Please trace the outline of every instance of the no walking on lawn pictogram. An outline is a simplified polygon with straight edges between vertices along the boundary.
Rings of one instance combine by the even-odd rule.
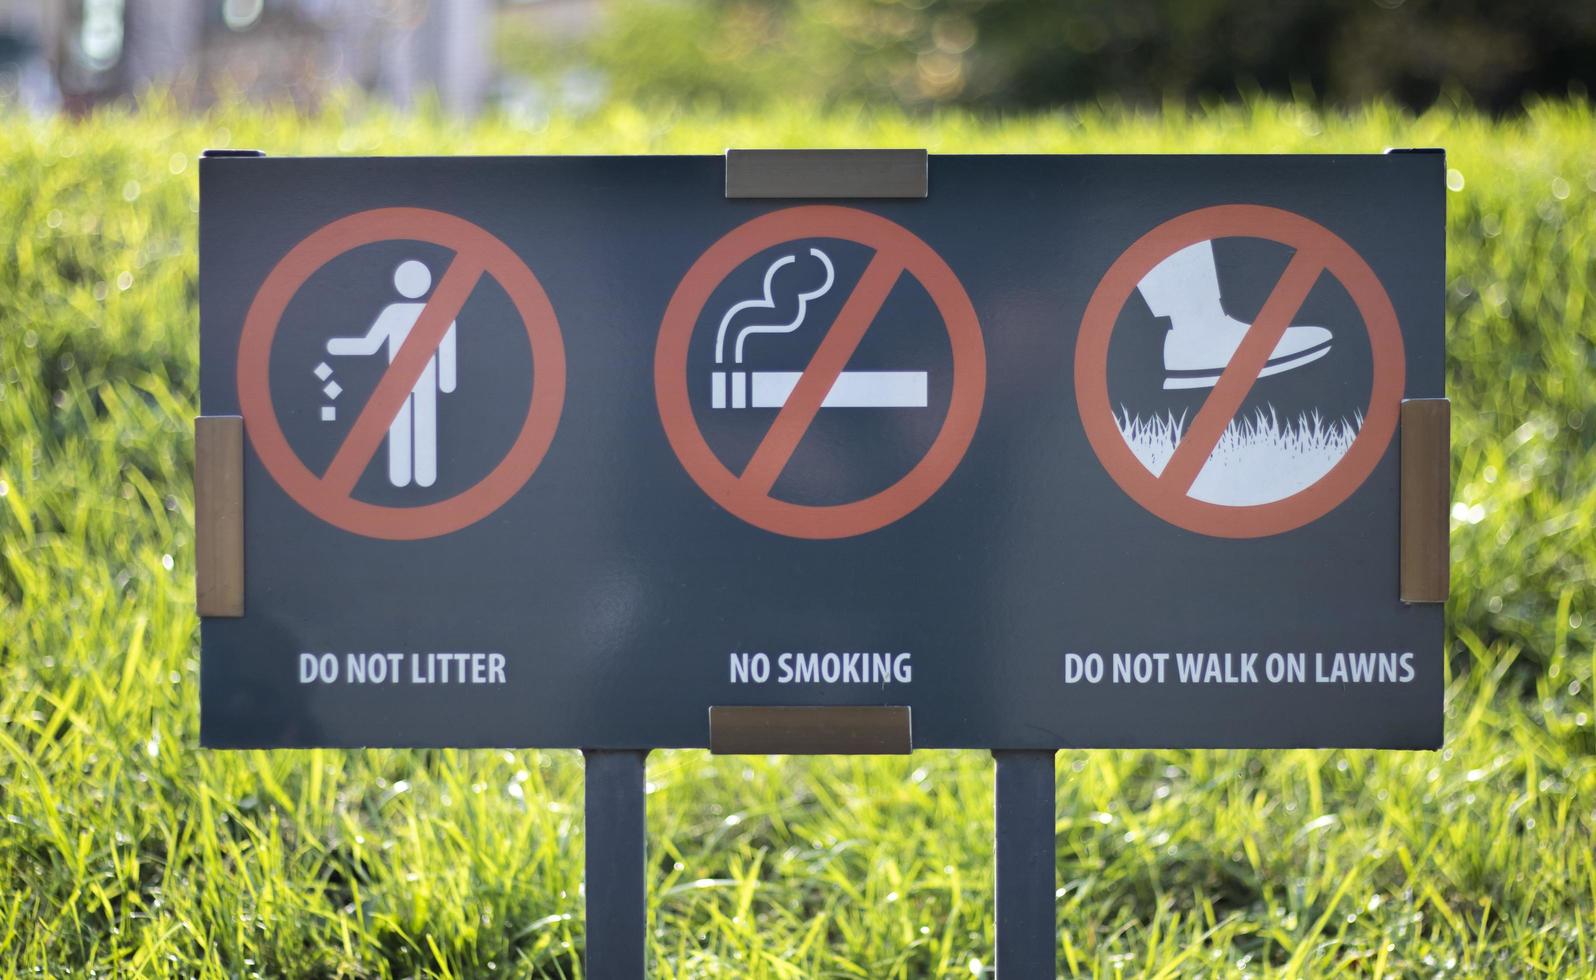
[[[749,523],[777,534],[810,539],[831,539],[863,534],[896,521],[923,504],[942,486],[963,459],[980,417],[986,382],[985,348],[974,308],[954,273],[929,245],[896,223],[865,211],[837,206],[802,206],[761,215],[726,234],[696,261],[675,291],[662,322],[654,364],[656,398],[667,438],[689,475],[717,504]],[[735,473],[712,451],[693,412],[688,365],[689,345],[712,294],[732,272],[763,251],[796,241],[826,238],[865,246],[874,253],[802,372],[716,373],[715,406],[780,408],[746,465]],[[916,372],[852,372],[844,370],[898,282],[907,275],[923,286],[944,326],[952,355],[951,393],[946,415],[928,450],[900,479],[876,493],[843,503],[816,505],[778,499],[772,490],[823,406],[895,409],[926,406],[924,375]],[[803,301],[831,287],[831,264],[818,249],[809,252],[825,264],[827,278],[822,290],[800,295],[800,321]],[[794,329],[798,321],[784,326],[756,328],[768,332]],[[769,284],[781,260],[767,274],[765,299],[770,301]]]
[[[1295,213],[1265,206],[1225,205],[1185,213],[1149,231],[1113,263],[1092,295],[1081,323],[1075,358],[1075,384],[1081,421],[1095,453],[1118,485],[1146,509],[1178,527],[1218,537],[1245,538],[1276,534],[1310,523],[1332,510],[1361,486],[1386,452],[1396,427],[1404,386],[1404,347],[1392,302],[1369,264],[1343,240],[1322,226]],[[1310,293],[1325,272],[1341,283],[1355,306],[1367,335],[1372,367],[1370,395],[1359,424],[1345,428],[1344,444],[1323,455],[1324,467],[1279,497],[1239,505],[1203,498],[1197,483],[1238,420],[1239,409],[1260,380],[1318,360],[1330,351],[1330,331],[1291,325]],[[1174,327],[1165,343],[1166,389],[1213,388],[1187,425],[1183,419],[1172,427],[1176,444],[1156,468],[1130,446],[1109,393],[1109,346],[1122,310],[1138,289],[1158,316],[1173,316]],[[1221,311],[1210,243],[1224,238],[1252,238],[1278,243],[1292,250],[1290,261],[1251,324],[1236,322]],[[1267,475],[1268,459],[1239,468],[1239,482]],[[1182,330],[1185,307],[1206,302],[1214,311],[1193,310],[1194,328]]]
[[[356,213],[325,225],[290,250],[271,271],[249,307],[240,338],[237,371],[238,396],[249,440],[269,473],[296,502],[325,521],[353,533],[395,541],[431,538],[458,530],[495,511],[523,486],[545,455],[559,421],[565,393],[565,355],[556,316],[537,278],[508,246],[480,227],[450,214],[417,208],[385,208]],[[386,241],[423,242],[449,249],[455,254],[424,303],[395,304],[412,312],[384,337],[382,319],[366,337],[342,342],[355,345],[389,343],[389,364],[323,473],[312,473],[285,436],[271,392],[270,354],[287,306],[311,276],[338,257],[363,246]],[[528,413],[507,453],[482,480],[449,498],[412,506],[388,506],[355,499],[353,490],[396,421],[412,410],[418,385],[436,375],[452,335],[455,318],[485,275],[493,278],[507,294],[524,328],[532,351],[532,387]],[[429,272],[401,267],[395,282],[404,289],[408,273],[414,288],[405,296],[419,297],[430,284]],[[411,444],[403,443],[403,482],[409,483]],[[417,458],[417,484],[431,485]],[[445,368],[451,376],[443,390],[452,390],[452,352]]]

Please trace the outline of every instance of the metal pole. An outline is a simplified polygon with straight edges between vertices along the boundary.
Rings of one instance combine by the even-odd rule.
[[[1002,980],[1036,980],[1055,977],[1057,939],[1055,931],[1055,789],[1054,752],[1046,750],[995,750],[996,883],[995,890],[996,975]]]
[[[645,750],[584,750],[586,827],[585,940],[586,976],[591,980],[638,980],[645,976],[646,903],[645,859]]]

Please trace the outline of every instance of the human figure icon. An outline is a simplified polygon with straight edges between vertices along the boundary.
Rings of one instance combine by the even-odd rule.
[[[434,485],[437,475],[437,394],[450,393],[456,389],[456,323],[451,323],[436,353],[429,360],[389,428],[387,440],[389,482],[397,488],[414,483],[425,488]],[[408,301],[390,303],[382,309],[368,332],[362,337],[328,339],[326,347],[329,354],[343,356],[371,355],[386,346],[388,360],[391,364],[426,306],[420,300],[432,286],[432,276],[424,263],[408,259],[397,266],[393,278],[395,290]]]

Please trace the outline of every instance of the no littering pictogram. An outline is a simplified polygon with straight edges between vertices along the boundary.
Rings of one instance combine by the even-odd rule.
[[[717,503],[746,522],[775,533],[807,539],[839,539],[879,529],[909,514],[935,494],[962,461],[979,421],[986,383],[985,349],[975,310],[955,274],[929,245],[896,223],[868,212],[839,206],[802,206],[768,213],[742,224],[715,243],[694,263],[674,293],[663,319],[655,357],[656,398],[668,441],[691,477]],[[777,396],[779,411],[741,472],[732,472],[708,445],[690,403],[688,357],[690,341],[713,291],[738,267],[763,251],[789,243],[817,239],[843,240],[867,246],[874,253],[803,371]],[[823,405],[853,399],[845,367],[901,277],[910,276],[926,290],[942,321],[952,352],[951,394],[947,413],[926,454],[893,485],[861,499],[826,505],[802,504],[777,498],[771,491]],[[866,392],[880,407],[919,403],[918,391]]]
[[[552,441],[564,402],[565,356],[556,316],[536,276],[507,245],[477,225],[447,213],[417,208],[385,208],[351,214],[320,228],[291,249],[270,272],[248,310],[241,336],[236,374],[240,404],[250,442],[273,479],[302,507],[331,524],[360,535],[393,540],[432,538],[458,530],[492,513],[517,492],[537,468]],[[361,246],[388,241],[424,242],[450,249],[455,254],[324,472],[313,473],[286,439],[270,392],[270,356],[286,307],[311,276],[334,259]],[[533,389],[526,417],[504,458],[480,481],[449,498],[409,507],[380,505],[356,499],[353,491],[422,375],[428,370],[459,312],[484,276],[492,277],[508,295],[528,336],[532,353]]]
[[[1273,535],[1308,524],[1331,511],[1361,486],[1385,454],[1394,434],[1404,387],[1404,351],[1397,317],[1389,296],[1369,264],[1347,242],[1317,223],[1290,211],[1255,205],[1224,205],[1188,212],[1158,226],[1131,245],[1110,267],[1091,297],[1081,324],[1075,359],[1075,384],[1081,420],[1095,453],[1116,483],[1146,509],[1178,527],[1218,537],[1245,538]],[[1222,369],[1207,379],[1175,378],[1165,388],[1212,387],[1161,470],[1154,472],[1131,449],[1117,424],[1108,381],[1110,339],[1127,301],[1157,267],[1186,249],[1223,238],[1259,238],[1288,246],[1293,254],[1255,319],[1223,357]],[[1281,359],[1293,346],[1283,339],[1313,287],[1325,273],[1341,283],[1358,311],[1368,338],[1373,372],[1369,401],[1356,434],[1338,460],[1308,485],[1278,500],[1234,506],[1196,498],[1192,487],[1259,379],[1323,355],[1323,347]]]

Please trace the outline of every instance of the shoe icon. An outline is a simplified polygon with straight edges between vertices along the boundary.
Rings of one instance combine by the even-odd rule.
[[[1173,253],[1145,275],[1137,287],[1154,315],[1172,321],[1164,343],[1165,390],[1214,387],[1252,325],[1228,316],[1223,307],[1211,241],[1202,241]],[[1333,334],[1321,326],[1294,325],[1287,328],[1258,377],[1274,375],[1308,364],[1328,354]]]

